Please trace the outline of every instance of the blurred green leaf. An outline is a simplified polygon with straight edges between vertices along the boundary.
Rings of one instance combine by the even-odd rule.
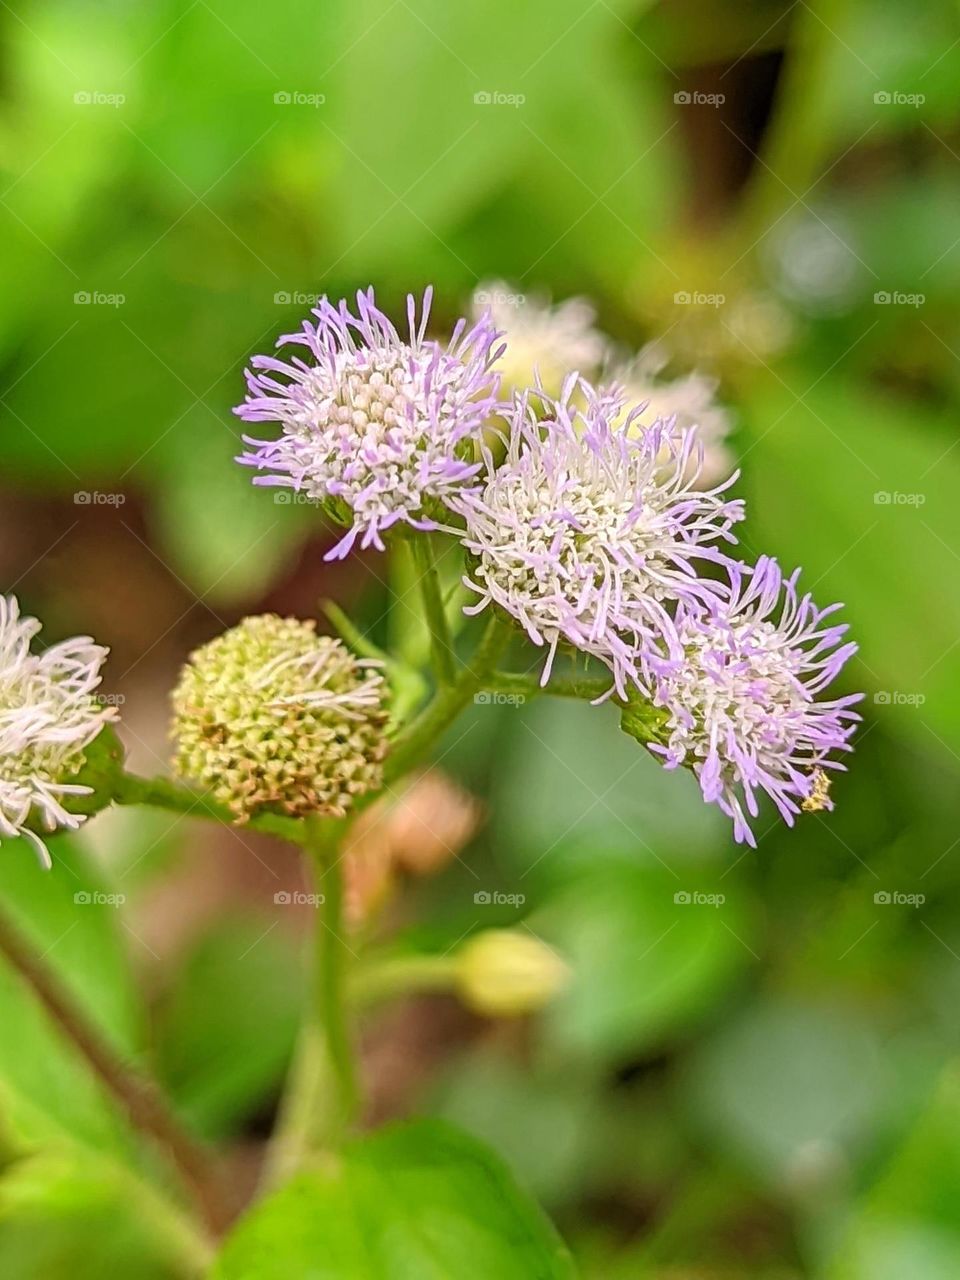
[[[700,1049],[691,1066],[684,1099],[737,1159],[746,1162],[775,1184],[800,1189],[841,1178],[879,1116],[891,1081],[883,1059],[882,1043],[876,1030],[862,1014],[822,1003],[767,999],[753,1004]]]
[[[142,1186],[133,1185],[118,1167],[87,1152],[56,1150],[15,1163],[0,1176],[0,1254],[5,1280],[35,1280],[39,1277],[70,1276],[78,1280],[98,1280],[106,1274],[136,1276],[138,1280],[163,1280],[184,1275],[182,1259],[173,1251],[178,1226]]]
[[[229,918],[219,921],[186,955],[157,1011],[155,1032],[160,1072],[180,1107],[202,1133],[215,1138],[233,1131],[239,1122],[261,1108],[279,1086],[293,1048],[302,1003],[298,945],[279,929],[273,930],[261,920]]]
[[[233,461],[240,445],[233,432],[211,430],[198,409],[190,415],[197,427],[187,459],[178,441],[164,458],[163,474],[153,498],[153,520],[160,546],[189,587],[215,608],[259,597],[291,559],[310,526],[321,523],[316,506],[291,502],[291,489],[256,488],[251,482],[254,473]]]
[[[897,1280],[908,1275],[911,1280],[950,1280],[960,1268],[960,1076],[955,1063],[948,1070],[928,1108],[858,1207],[835,1263],[826,1272],[827,1280]]]
[[[47,872],[38,864],[35,853],[24,842],[5,844],[0,866],[0,891],[6,908],[89,1016],[123,1054],[134,1054],[142,1038],[142,1014],[131,976],[118,905],[111,901],[111,888],[89,866],[75,842],[60,835],[49,842],[54,868]],[[17,1140],[29,1147],[67,1135],[92,1146],[117,1152],[130,1149],[126,1129],[81,1059],[55,1027],[19,975],[0,962],[0,1021],[5,1029],[0,1039],[0,1109]]]
[[[463,1280],[572,1280],[574,1271],[567,1251],[541,1211],[521,1194],[501,1162],[477,1142],[438,1122],[420,1121],[385,1130],[354,1144],[326,1168],[300,1176],[250,1213],[229,1238],[213,1274],[217,1280],[282,1280],[308,1274],[321,1280],[447,1280],[448,1276]]]
[[[567,1051],[607,1058],[648,1052],[691,1027],[726,996],[739,973],[759,959],[753,917],[735,880],[725,881],[716,869],[685,867],[681,875],[658,863],[594,852],[583,854],[578,867],[529,924],[553,944],[573,970],[572,986],[545,1011],[548,1042]]]
[[[800,585],[825,603],[835,599],[846,601],[845,617],[861,646],[860,677],[879,692],[877,714],[889,716],[903,733],[929,749],[960,747],[960,654],[955,641],[960,629],[960,597],[942,587],[956,578],[960,557],[960,511],[955,496],[960,483],[960,458],[936,431],[936,417],[907,402],[870,394],[838,377],[813,379],[809,369],[790,368],[777,381],[765,379],[750,389],[743,407],[752,441],[744,452],[750,511],[747,552],[776,552],[789,569],[799,562],[807,567]]]
[[[497,826],[498,843],[513,870],[547,881],[556,873],[565,849],[607,845],[688,863],[704,856],[725,824],[720,814],[702,803],[695,779],[684,771],[667,772],[638,743],[620,731],[616,708],[543,698],[505,714],[504,726],[511,730],[505,751],[498,755],[492,820]]]

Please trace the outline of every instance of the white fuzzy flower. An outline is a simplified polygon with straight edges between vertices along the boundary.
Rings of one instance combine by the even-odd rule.
[[[116,712],[97,703],[92,694],[101,681],[100,671],[108,650],[86,637],[72,637],[38,654],[31,653],[30,642],[42,629],[38,619],[21,616],[16,597],[0,597],[0,837],[26,836],[33,843],[47,866],[51,858],[41,838],[26,825],[31,816],[45,831],[78,827],[84,818],[64,808],[64,796],[90,794],[91,788],[66,782],[83,764],[84,750]]]
[[[507,436],[502,464],[487,449],[482,486],[459,493],[453,505],[465,522],[462,540],[469,554],[466,583],[481,599],[467,610],[468,614],[494,605],[518,621],[534,644],[550,650],[542,678],[547,681],[556,650],[562,644],[593,656],[610,667],[616,691],[623,697],[630,683],[646,687],[649,661],[660,661],[662,646],[670,662],[683,658],[672,615],[678,601],[707,601],[725,588],[699,572],[708,565],[729,563],[717,544],[735,541],[731,525],[743,518],[743,503],[725,496],[735,476],[707,491],[696,491],[697,469],[691,463],[692,435],[664,422],[635,436],[630,415],[623,429],[612,426],[626,412],[623,402],[570,375],[557,401],[540,392],[519,396],[504,414]],[[665,450],[673,464],[662,465]]]
[[[653,426],[654,421],[674,419],[679,430],[692,430],[704,453],[698,482],[704,487],[709,487],[728,475],[733,467],[733,459],[726,442],[731,429],[730,415],[715,399],[716,379],[694,372],[673,380],[660,380],[659,375],[667,361],[666,353],[658,343],[651,343],[640,352],[634,361],[613,370],[612,381],[623,390],[626,404],[646,406],[632,419],[631,428],[635,434]],[[669,464],[669,457],[665,454],[664,462]]]
[[[553,306],[541,299],[527,299],[501,280],[482,284],[474,294],[474,316],[489,312],[494,327],[505,335],[507,348],[497,365],[504,392],[522,391],[539,383],[549,396],[558,396],[568,374],[575,371],[589,378],[600,367],[606,348],[606,339],[594,326],[596,315],[593,306],[583,298],[572,298]]]

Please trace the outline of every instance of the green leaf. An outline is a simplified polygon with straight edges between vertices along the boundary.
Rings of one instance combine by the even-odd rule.
[[[545,1010],[550,1043],[558,1049],[589,1056],[616,1057],[653,1048],[696,1023],[727,994],[734,979],[758,958],[753,916],[734,877],[722,878],[718,869],[701,866],[676,872],[658,863],[593,851],[587,852],[568,881],[531,920],[531,927],[548,939],[569,964],[573,977],[570,988]]]
[[[861,1203],[832,1266],[826,1272],[827,1280],[896,1280],[907,1275],[913,1280],[952,1280],[960,1271],[960,1074],[955,1062],[947,1071],[928,1108]]]
[[[53,967],[83,1009],[121,1053],[134,1054],[142,1033],[141,1011],[132,980],[119,918],[122,907],[103,880],[90,869],[74,841],[61,836],[48,841],[54,870],[45,872],[26,842],[5,843],[0,864],[0,900],[47,965]],[[80,1057],[55,1026],[18,973],[0,961],[0,1111],[18,1144],[33,1146],[67,1136],[97,1148],[118,1152],[130,1150],[127,1130]]]
[[[950,447],[950,422],[905,401],[867,393],[834,375],[814,384],[811,369],[791,367],[774,383],[765,379],[754,388],[742,407],[754,442],[743,451],[749,491],[748,554],[767,552],[779,555],[788,569],[799,563],[806,568],[800,582],[823,602],[846,601],[844,615],[863,650],[856,679],[881,692],[878,712],[923,745],[936,750],[938,737],[956,749],[960,744],[960,700],[957,681],[960,596],[942,587],[956,579],[960,552],[960,511],[956,499],[960,478],[960,461]],[[786,477],[792,498],[784,501]]]
[[[155,1031],[160,1071],[178,1104],[205,1136],[219,1136],[235,1129],[238,1122],[261,1106],[279,1084],[293,1049],[300,1012],[301,992],[298,945],[281,930],[273,930],[260,918],[245,921],[234,918],[223,920],[193,948],[175,976],[172,988],[158,1008]]]
[[[760,1002],[729,1024],[698,1054],[686,1083],[688,1105],[731,1152],[775,1183],[801,1187],[811,1178],[826,1177],[858,1150],[876,1124],[888,1096],[893,1073],[884,1059],[880,1037],[870,1022],[854,1010],[829,1004],[783,1000]]]
[[[164,553],[189,587],[215,608],[258,597],[274,581],[281,568],[290,561],[312,522],[315,529],[322,522],[316,505],[300,503],[290,489],[256,488],[251,481],[253,472],[233,461],[241,445],[237,436],[227,429],[218,430],[208,413],[198,409],[186,417],[191,429],[188,449],[181,434],[173,433],[164,447],[152,518]]]
[[[129,1180],[120,1166],[77,1149],[62,1148],[16,1162],[0,1177],[0,1252],[5,1280],[33,1280],[37,1276],[57,1277],[69,1275],[72,1280],[98,1280],[105,1275],[136,1276],[138,1280],[165,1280],[183,1273],[183,1255],[173,1249],[179,1230],[177,1218],[167,1216],[163,1205],[145,1185]]]
[[[284,1280],[308,1276],[313,1280],[485,1280],[572,1280],[575,1274],[568,1252],[540,1210],[524,1197],[499,1159],[472,1139],[437,1121],[417,1121],[380,1132],[350,1146],[336,1164],[302,1175],[257,1208],[235,1230],[213,1272],[213,1280]]]

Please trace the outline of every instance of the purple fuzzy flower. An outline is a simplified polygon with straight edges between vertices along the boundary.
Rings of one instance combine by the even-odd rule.
[[[541,390],[518,396],[506,414],[506,457],[498,466],[488,452],[482,483],[458,494],[451,505],[465,520],[464,544],[472,558],[466,582],[482,599],[467,611],[475,613],[493,603],[515,618],[535,644],[550,649],[542,680],[546,683],[558,645],[564,643],[604,661],[613,674],[614,688],[624,697],[630,683],[649,688],[649,662],[683,657],[672,614],[678,600],[706,601],[726,588],[698,574],[704,562],[728,563],[713,543],[733,539],[730,525],[743,517],[742,503],[722,496],[733,479],[704,493],[694,489],[698,468],[690,466],[695,436],[659,421],[636,437],[624,428],[640,410],[625,415],[623,402],[614,395],[601,395],[574,373],[556,401]]]
[[[744,809],[754,819],[758,813],[757,790],[766,791],[789,826],[799,810],[830,808],[825,770],[845,768],[830,755],[850,748],[849,740],[860,717],[849,708],[863,696],[857,694],[831,700],[816,700],[858,646],[841,642],[848,626],[824,624],[841,605],[818,609],[809,596],[797,597],[798,569],[785,581],[775,560],[763,557],[752,571],[741,565],[732,574],[732,599],[681,609],[676,623],[685,654],[681,663],[661,669],[655,701],[670,711],[668,746],[650,747],[664,756],[667,767],[692,766],[706,801],[715,803],[733,820],[735,840],[756,846]]]
[[[490,369],[501,350],[493,348],[498,335],[487,317],[470,328],[460,319],[446,347],[424,337],[433,290],[427,288],[418,321],[414,297],[408,296],[409,338],[403,338],[376,305],[372,289],[358,293],[356,316],[343,300],[335,307],[324,297],[298,333],[279,338],[277,347],[290,343],[306,347],[311,359],[255,356],[246,374],[249,395],[235,411],[246,422],[278,422],[282,433],[275,441],[243,437],[250,448],[237,461],[269,473],[255,478],[254,484],[288,486],[319,501],[350,530],[326,558],[346,557],[359,535],[361,547],[384,549],[382,534],[400,520],[420,529],[432,529],[447,497],[480,470],[471,445],[496,402],[499,381]]]

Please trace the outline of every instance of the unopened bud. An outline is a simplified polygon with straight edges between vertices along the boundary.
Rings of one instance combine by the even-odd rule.
[[[373,661],[356,659],[338,639],[315,635],[314,623],[267,614],[249,618],[193,653],[173,694],[177,773],[206,787],[242,821],[263,810],[299,816],[316,813],[342,817],[354,798],[381,786],[385,738],[384,682]]]
[[[565,987],[569,979],[570,969],[552,948],[531,934],[509,929],[482,931],[467,941],[456,955],[456,984],[459,995],[466,1005],[476,1012],[487,1016],[504,1017],[524,1015],[540,1009]]]

